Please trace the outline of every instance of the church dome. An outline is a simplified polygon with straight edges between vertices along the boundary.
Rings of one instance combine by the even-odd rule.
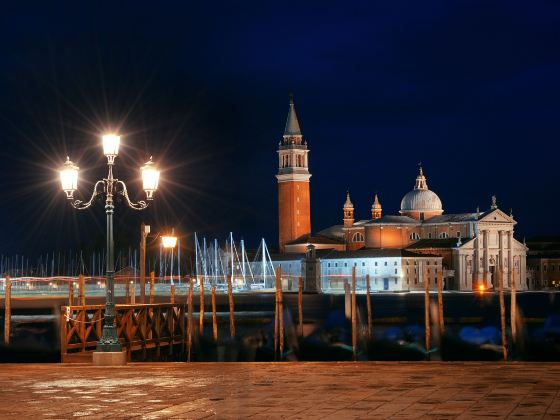
[[[442,211],[442,203],[437,194],[430,190],[421,190],[419,189],[408,192],[403,198],[401,202],[401,212],[414,211],[428,212],[433,211]]]
[[[416,183],[414,189],[406,194],[401,201],[401,207],[400,214],[411,212],[437,212],[442,213],[443,211],[442,203],[437,194],[430,190],[428,188],[425,176],[424,176],[422,167],[420,167],[419,174],[416,179]]]

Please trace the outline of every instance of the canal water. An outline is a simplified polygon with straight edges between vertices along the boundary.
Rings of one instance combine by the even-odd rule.
[[[372,294],[373,327],[371,337],[367,335],[366,295],[357,295],[358,327],[357,360],[502,360],[498,294],[461,293],[445,292],[444,299],[445,334],[439,334],[435,325],[432,325],[432,346],[427,353],[424,341],[424,293]],[[273,347],[274,315],[274,294],[234,294],[236,318],[236,337],[229,338],[229,316],[226,295],[218,296],[219,328],[219,339],[216,344],[212,339],[212,328],[209,316],[210,306],[206,306],[206,325],[202,336],[194,331],[192,361],[269,361],[275,358]],[[343,295],[303,294],[304,327],[303,337],[297,329],[297,293],[284,293],[285,344],[282,359],[287,360],[352,360],[351,325],[345,314],[345,299]],[[560,361],[560,294],[556,292],[522,292],[517,294],[518,312],[518,338],[513,342],[509,325],[510,296],[505,294],[509,358],[513,360]],[[20,306],[12,312],[11,346],[0,348],[0,360],[4,362],[60,362],[58,313],[55,306],[41,308],[36,303],[31,307]],[[163,351],[159,360],[185,360],[179,348],[171,354]],[[194,298],[194,312],[198,311],[198,297]],[[432,306],[437,303],[436,294],[431,294]],[[132,360],[140,360],[141,355],[133,353]],[[156,355],[149,353],[147,358],[153,361]]]

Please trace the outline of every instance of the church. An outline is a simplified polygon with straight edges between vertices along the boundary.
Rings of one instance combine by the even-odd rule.
[[[284,134],[278,149],[279,166],[278,171],[279,247],[281,255],[272,262],[286,273],[294,276],[303,275],[307,290],[321,291],[338,289],[341,283],[325,279],[331,276],[347,277],[350,270],[342,267],[364,267],[358,273],[371,276],[373,283],[379,285],[379,290],[422,290],[426,263],[432,266],[433,279],[429,279],[431,289],[436,287],[436,273],[441,270],[446,290],[470,291],[497,288],[497,274],[500,269],[504,272],[504,287],[509,290],[515,282],[517,290],[528,290],[526,271],[527,247],[514,238],[515,221],[512,214],[507,214],[498,208],[496,197],[492,196],[488,210],[445,215],[442,202],[436,193],[429,189],[424,170],[420,165],[412,190],[405,193],[401,201],[399,214],[384,215],[378,195],[373,196],[370,220],[355,220],[353,203],[348,191],[342,207],[342,223],[311,233],[309,150],[302,134],[293,101],[291,97]],[[394,272],[379,274],[377,267],[387,267],[389,255]]]

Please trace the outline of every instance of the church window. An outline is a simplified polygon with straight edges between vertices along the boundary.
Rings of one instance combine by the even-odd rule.
[[[444,239],[449,237],[448,233],[446,232],[442,232],[441,234],[440,232],[439,238]]]
[[[414,232],[412,234],[411,232],[410,239],[413,240],[418,240],[420,239],[420,235],[419,237],[418,233]]]
[[[352,240],[352,242],[356,243],[358,242],[362,242],[364,241],[364,237],[362,233],[361,232],[357,232],[353,235]]]
[[[428,239],[432,239],[432,234],[430,231],[428,234]]]

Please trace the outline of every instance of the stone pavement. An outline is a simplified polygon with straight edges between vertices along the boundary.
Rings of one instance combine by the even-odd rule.
[[[560,364],[544,363],[381,363],[377,362],[351,363],[202,363],[132,364],[118,368],[93,367],[89,365],[0,365],[0,419],[43,418],[50,419],[84,417],[89,418],[226,418],[293,418],[298,419],[407,418],[498,418],[524,416],[528,418],[560,418]]]

